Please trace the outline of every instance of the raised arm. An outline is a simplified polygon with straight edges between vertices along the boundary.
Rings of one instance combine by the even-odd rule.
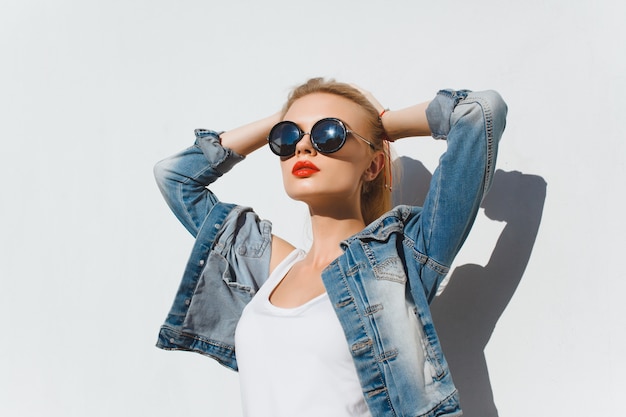
[[[265,145],[267,136],[272,126],[280,121],[281,113],[276,113],[265,118],[220,134],[214,131],[198,129],[195,133],[196,139],[192,146],[156,164],[154,171],[157,183],[166,201],[176,216],[195,238],[206,217],[218,199],[207,187],[249,154]],[[270,272],[294,248],[291,244],[273,235],[270,265]]]
[[[222,145],[232,150],[238,154],[245,156],[267,144],[267,136],[274,125],[280,121],[282,113],[278,112],[270,116],[248,124],[223,133],[220,136]]]
[[[415,250],[426,256],[433,273],[423,273],[421,277],[423,287],[429,299],[433,297],[442,279],[469,233],[482,200],[489,188],[494,174],[498,143],[504,130],[507,107],[499,94],[493,91],[478,92],[441,90],[433,101],[419,104],[399,111],[386,111],[381,118],[391,140],[412,136],[431,135],[435,138],[446,140],[448,149],[441,157],[438,166],[433,175],[421,215],[416,219],[419,223],[415,237]]]
[[[199,129],[195,131],[195,141],[192,146],[176,154],[157,163],[154,168],[154,172],[157,183],[167,203],[176,216],[191,234],[195,237],[206,216],[218,201],[217,197],[206,187],[231,169],[235,164],[244,159],[246,155],[259,148],[265,143],[265,139],[270,129],[280,119],[280,114],[276,113],[268,117],[221,134],[212,130]]]
[[[440,159],[439,165],[433,175],[429,191],[425,201],[421,217],[421,225],[422,235],[420,241],[416,243],[433,262],[442,266],[447,270],[464,242],[473,224],[481,202],[490,187],[494,174],[498,144],[504,130],[507,110],[507,106],[498,93],[493,91],[475,92],[445,90],[440,92],[427,108],[426,115],[434,138],[447,140],[447,149]],[[432,297],[440,283],[439,279],[432,281],[423,279],[426,292]]]
[[[381,104],[372,93],[354,84],[352,86],[358,89],[372,104],[377,110],[380,115],[389,141],[394,141],[402,138],[420,136],[430,136],[431,132],[426,115],[426,110],[430,101],[423,102],[403,109],[390,111]]]

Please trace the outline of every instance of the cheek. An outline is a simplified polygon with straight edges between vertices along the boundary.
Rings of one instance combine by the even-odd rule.
[[[352,154],[342,155],[341,151],[336,154],[336,158],[319,155],[314,158],[313,162],[319,167],[321,171],[309,178],[297,178],[290,172],[295,161],[290,160],[280,162],[284,189],[290,197],[297,198],[310,193],[324,193],[329,192],[350,195],[360,191],[361,184],[367,167],[364,161],[366,157],[356,156],[357,151]]]
[[[302,179],[294,177],[291,171],[291,164],[281,162],[281,173],[282,177],[283,187],[287,194],[288,195],[293,198],[295,193],[297,195],[297,190],[299,186],[297,181]]]
[[[286,182],[292,176],[291,171],[291,165],[290,167],[288,163],[282,162],[280,164],[280,168],[283,179],[283,182]]]

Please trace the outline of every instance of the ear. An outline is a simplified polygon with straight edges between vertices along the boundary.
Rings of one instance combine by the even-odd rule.
[[[369,165],[363,175],[363,181],[366,182],[372,181],[377,178],[379,174],[384,167],[385,161],[385,154],[381,151],[375,152]]]

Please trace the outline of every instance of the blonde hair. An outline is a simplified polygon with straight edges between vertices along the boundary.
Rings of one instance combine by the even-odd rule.
[[[333,94],[347,99],[362,107],[367,115],[366,121],[370,128],[371,136],[366,137],[372,142],[376,150],[382,151],[385,156],[384,166],[376,178],[363,184],[361,192],[361,213],[366,224],[369,224],[391,208],[391,159],[389,143],[385,140],[386,134],[377,110],[369,100],[357,89],[348,84],[339,82],[332,79],[326,80],[322,78],[312,78],[305,83],[293,89],[289,95],[288,99],[283,108],[283,116],[296,100],[313,93],[324,93]]]

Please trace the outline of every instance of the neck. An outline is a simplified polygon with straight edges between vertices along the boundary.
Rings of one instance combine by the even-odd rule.
[[[313,242],[307,256],[312,265],[322,268],[326,266],[343,253],[339,245],[340,242],[357,233],[365,227],[364,221],[360,215],[340,217],[334,216],[328,216],[317,214],[311,214],[311,221],[313,237]]]

